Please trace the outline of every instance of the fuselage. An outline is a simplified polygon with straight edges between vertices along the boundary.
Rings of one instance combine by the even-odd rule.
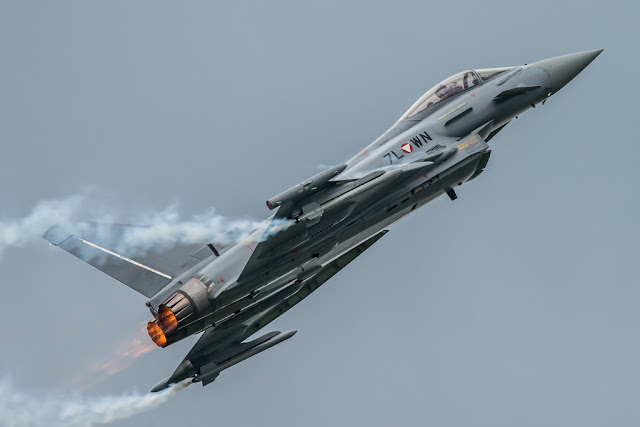
[[[386,132],[337,169],[334,176],[322,183],[304,183],[279,205],[278,212],[240,243],[215,242],[210,246],[217,256],[205,260],[173,280],[172,284],[152,298],[148,303],[163,331],[162,315],[171,316],[172,328],[164,331],[167,345],[211,326],[223,325],[231,331],[237,326],[249,326],[259,320],[238,315],[248,308],[279,292],[287,296],[286,288],[292,292],[330,262],[436,198],[446,194],[455,199],[455,188],[479,175],[487,164],[490,152],[487,142],[513,118],[547,99],[590,63],[600,51],[590,51],[553,58],[523,66],[463,72],[450,77],[426,93]],[[192,310],[182,323],[178,312],[191,304]]]

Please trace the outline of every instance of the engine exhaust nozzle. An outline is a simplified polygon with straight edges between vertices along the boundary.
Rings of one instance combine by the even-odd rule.
[[[167,340],[164,332],[160,326],[154,321],[148,322],[147,329],[149,335],[155,344],[160,347],[165,347],[167,344]]]

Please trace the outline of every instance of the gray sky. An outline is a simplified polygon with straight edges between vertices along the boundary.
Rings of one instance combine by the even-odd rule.
[[[640,349],[637,326],[640,322],[637,161],[640,156],[635,117],[640,66],[637,2],[628,1],[340,2],[93,2],[4,1],[0,9],[0,221],[23,218],[41,199],[61,199],[92,187],[96,205],[83,208],[86,216],[105,205],[126,221],[177,203],[185,217],[214,207],[227,217],[268,217],[263,200],[318,172],[318,165],[341,163],[382,133],[426,90],[449,75],[465,69],[522,64],[557,55],[596,48],[607,49],[584,72],[543,106],[525,113],[491,141],[493,156],[483,175],[458,191],[459,200],[439,199],[393,227],[383,240],[271,327],[300,331],[293,339],[223,373],[212,386],[188,388],[157,409],[116,424],[124,426],[190,424],[253,426],[386,426],[390,425],[495,426],[637,425]],[[150,318],[142,296],[37,237],[45,230],[33,229],[22,247],[7,249],[0,261],[2,284],[0,376],[13,378],[19,391],[39,396],[67,392],[67,380],[107,354]],[[84,392],[96,396],[147,390],[174,370],[196,337],[150,353]]]

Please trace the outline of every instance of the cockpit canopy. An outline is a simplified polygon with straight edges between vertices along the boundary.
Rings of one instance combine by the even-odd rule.
[[[417,100],[405,114],[399,119],[401,120],[412,117],[430,107],[458,94],[466,91],[480,84],[480,79],[486,81],[506,71],[513,67],[503,67],[499,68],[483,69],[474,71],[470,70],[456,74],[439,83]]]

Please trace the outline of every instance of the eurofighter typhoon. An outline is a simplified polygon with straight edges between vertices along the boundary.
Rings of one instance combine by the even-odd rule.
[[[463,71],[444,80],[420,97],[391,128],[345,163],[326,170],[267,200],[266,205],[274,214],[241,241],[220,240],[200,242],[194,245],[179,244],[138,254],[119,251],[118,236],[130,238],[135,226],[81,222],[55,225],[43,235],[47,240],[113,277],[148,298],[147,305],[153,316],[147,327],[151,340],[161,348],[194,334],[205,332],[172,374],[154,386],[152,391],[158,391],[189,378],[204,385],[212,383],[222,371],[293,336],[296,331],[271,332],[249,340],[256,333],[308,296],[386,234],[390,225],[436,198],[445,195],[454,201],[457,197],[455,188],[478,177],[486,167],[491,153],[489,142],[515,117],[547,100],[592,62],[603,50],[593,50],[541,60],[528,65]]]

